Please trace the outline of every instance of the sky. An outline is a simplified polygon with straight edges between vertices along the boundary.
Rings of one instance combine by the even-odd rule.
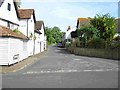
[[[58,26],[61,30],[62,31],[66,31],[68,26],[71,26],[71,28],[75,28],[77,23],[77,19],[80,17],[82,18],[93,17],[97,14],[104,14],[108,13],[112,16],[116,18],[118,18],[118,4],[119,0],[21,0],[21,8],[30,8],[35,9],[35,12],[36,20],[43,20],[45,24],[45,26],[50,27]]]

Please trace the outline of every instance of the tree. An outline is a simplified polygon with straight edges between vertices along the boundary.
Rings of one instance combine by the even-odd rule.
[[[112,17],[108,14],[103,15],[99,15],[97,14],[94,18],[90,20],[90,24],[92,25],[100,31],[100,38],[102,38],[102,39],[111,41],[112,40],[114,35],[115,35],[116,26],[116,22],[114,17]]]
[[[15,0],[17,7],[18,8],[20,8],[21,2],[21,0]]]
[[[99,29],[98,31],[95,27],[94,27],[90,25],[89,26],[85,26],[78,29],[77,30],[77,35],[80,37],[86,37],[87,41],[88,40],[94,37],[99,37],[100,35]]]
[[[78,36],[83,47],[86,47],[87,42],[91,39],[95,37],[99,37],[100,35],[99,29],[98,31],[95,27],[94,27],[90,25],[86,26],[84,26],[78,29],[77,30],[77,36]]]
[[[47,36],[47,40],[49,44],[55,43],[62,42],[62,38],[64,34],[64,32],[61,32],[60,28],[55,26],[56,27],[50,28],[46,27],[45,30],[45,35]]]

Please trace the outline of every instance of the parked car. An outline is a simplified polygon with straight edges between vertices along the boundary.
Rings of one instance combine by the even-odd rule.
[[[63,47],[63,44],[61,42],[57,44],[57,47]]]

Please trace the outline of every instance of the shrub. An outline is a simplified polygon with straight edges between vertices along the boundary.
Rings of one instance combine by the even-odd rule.
[[[18,34],[22,34],[22,32],[21,32],[17,29],[16,29],[12,31]]]
[[[91,39],[87,42],[87,47],[90,48],[104,48],[105,46],[105,42],[103,41],[104,40],[98,37],[95,37]]]
[[[120,41],[115,41],[111,43],[109,47],[111,49],[120,49]]]
[[[86,47],[86,38],[84,37],[80,37],[79,39],[80,41],[80,45],[78,46],[82,48]]]

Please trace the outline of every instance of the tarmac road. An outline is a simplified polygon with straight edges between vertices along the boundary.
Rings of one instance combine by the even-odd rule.
[[[2,77],[2,87],[5,88],[118,88],[118,61],[111,60],[98,58],[88,57],[83,56],[79,56],[66,52],[64,48],[53,47],[49,47],[48,53],[43,56],[45,57],[39,58],[38,58],[39,60],[33,64],[28,66],[25,68],[19,71],[11,73],[3,74]]]

